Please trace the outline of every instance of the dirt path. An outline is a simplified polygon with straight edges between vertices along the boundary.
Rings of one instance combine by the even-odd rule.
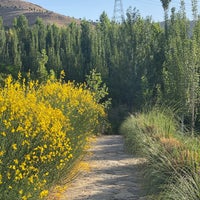
[[[138,168],[143,161],[143,159],[133,157],[129,155],[124,152],[123,144],[123,140],[122,136],[113,135],[111,136],[104,136],[98,137],[95,143],[93,144],[91,149],[92,155],[89,159],[90,164],[91,168],[90,172],[85,173],[81,174],[78,178],[73,181],[70,187],[64,194],[61,200],[143,200],[146,198],[142,197],[142,192],[140,184],[142,178]]]

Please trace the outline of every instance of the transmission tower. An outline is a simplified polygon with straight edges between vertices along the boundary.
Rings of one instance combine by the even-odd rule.
[[[113,15],[113,19],[114,21],[119,23],[123,22],[125,18],[124,15],[123,7],[122,0],[115,0],[114,11]]]

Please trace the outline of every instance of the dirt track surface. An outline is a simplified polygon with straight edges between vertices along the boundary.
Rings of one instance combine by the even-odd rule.
[[[145,200],[145,197],[142,197],[141,178],[142,180],[141,172],[139,169],[144,160],[140,158],[134,158],[133,156],[129,155],[124,152],[123,141],[123,136],[114,135],[110,136],[102,136],[97,138],[96,142],[94,142],[91,149],[92,155],[85,160],[90,163],[91,171],[83,173],[76,178],[68,189],[64,194],[61,200]]]

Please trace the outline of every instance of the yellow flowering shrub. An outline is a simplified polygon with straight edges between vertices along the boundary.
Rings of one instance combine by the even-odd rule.
[[[48,190],[52,183],[59,180],[63,172],[69,170],[76,158],[81,155],[86,145],[89,134],[93,131],[98,123],[98,117],[105,115],[103,107],[95,101],[90,91],[84,89],[81,85],[77,86],[71,82],[64,84],[59,81],[48,81],[46,84],[40,85],[36,82],[31,81],[28,83],[24,80],[13,82],[12,77],[8,77],[5,82],[5,86],[0,89],[0,138],[1,142],[0,149],[0,199],[25,199],[42,199],[48,195]]]
[[[54,82],[48,81],[46,85],[41,86],[38,92],[40,93],[38,96],[42,97],[41,101],[48,103],[54,108],[61,110],[65,116],[68,116],[71,124],[72,129],[68,131],[68,136],[71,142],[73,154],[74,157],[79,156],[85,145],[87,141],[87,136],[94,132],[99,120],[99,116],[105,116],[104,106],[99,104],[95,102],[95,98],[93,93],[86,89],[84,84],[76,86],[73,82],[69,82],[63,85],[61,82]]]

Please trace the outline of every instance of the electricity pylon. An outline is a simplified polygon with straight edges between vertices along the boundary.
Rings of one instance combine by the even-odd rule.
[[[122,0],[115,0],[114,11],[113,16],[113,20],[116,22],[120,23],[124,21],[125,20],[123,8]]]

